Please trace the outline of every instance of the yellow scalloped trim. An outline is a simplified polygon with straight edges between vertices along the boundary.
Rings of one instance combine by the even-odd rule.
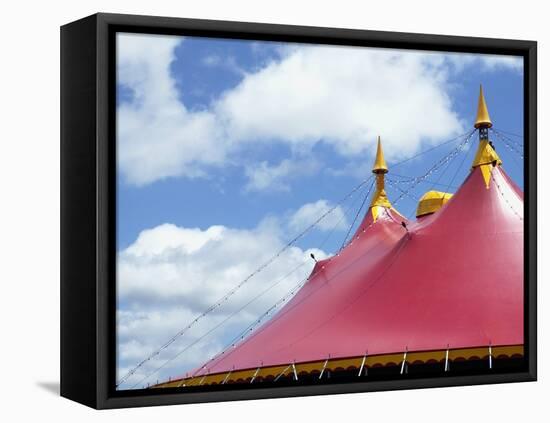
[[[244,382],[248,384],[255,373],[257,378],[276,377],[280,374],[286,376],[295,372],[290,364],[285,365],[264,367],[259,369],[255,368],[231,371],[228,378],[228,372],[184,378],[162,383],[152,386],[152,388],[165,388],[197,386],[201,385],[220,384],[227,378],[226,383]],[[426,363],[433,360],[440,362],[445,360],[447,350],[442,350],[407,352],[406,362],[410,364],[415,363]],[[477,357],[481,359],[490,355],[488,347],[449,349],[449,361],[460,359],[466,360]],[[377,366],[397,365],[403,361],[404,352],[367,356],[365,362],[366,368]],[[325,370],[333,371],[337,369],[360,368],[364,356],[329,359]],[[492,356],[496,358],[501,356],[510,357],[517,355],[524,356],[524,345],[514,345],[512,346],[500,346],[492,347]],[[295,363],[296,370],[299,375],[304,373],[320,372],[326,360],[320,360],[315,362]]]

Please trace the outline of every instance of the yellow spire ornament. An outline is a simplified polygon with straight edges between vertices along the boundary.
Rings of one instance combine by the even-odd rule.
[[[502,161],[494,149],[491,142],[489,141],[488,130],[493,125],[491,120],[489,114],[482,87],[480,84],[480,90],[478,102],[478,107],[476,119],[474,126],[479,132],[479,145],[472,165],[472,169],[479,167],[488,190],[490,183],[490,177],[493,166],[501,165]]]
[[[474,126],[477,130],[481,127],[485,127],[489,128],[493,126],[489,114],[482,87],[480,84],[480,89],[478,103],[478,107],[476,119]]]
[[[372,172],[376,174],[379,173],[386,173],[388,172],[388,168],[385,160],[382,148],[380,136],[378,136],[377,152],[376,155],[375,162],[373,166]]]
[[[387,208],[391,208],[392,206],[385,191],[385,173],[388,173],[388,168],[384,157],[380,137],[378,137],[377,151],[375,160],[372,171],[376,176],[376,191],[373,197],[370,205],[373,221],[376,221],[381,207]]]

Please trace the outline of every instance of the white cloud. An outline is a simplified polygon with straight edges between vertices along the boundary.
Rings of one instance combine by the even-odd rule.
[[[282,161],[279,165],[271,166],[264,162],[254,166],[240,158],[249,144],[280,143],[290,147],[294,155],[308,153],[318,143],[328,144],[339,154],[348,158],[361,154],[374,154],[376,135],[382,136],[388,158],[393,159],[412,154],[423,144],[450,138],[462,130],[462,123],[454,110],[449,93],[450,75],[458,69],[478,61],[488,70],[504,67],[517,68],[522,64],[515,59],[501,56],[445,55],[410,51],[303,45],[279,49],[279,56],[251,72],[244,72],[242,82],[214,100],[207,110],[189,111],[179,98],[170,67],[175,58],[174,50],[182,38],[175,37],[125,34],[118,38],[119,82],[133,90],[133,101],[121,103],[118,110],[119,167],[127,182],[141,186],[168,177],[182,176],[191,178],[207,176],[209,169],[231,162],[245,167],[249,181],[247,190],[270,189],[288,189],[288,183],[281,177],[289,173],[290,162]],[[210,66],[229,66],[235,69],[236,63],[207,56],[203,62]]]
[[[329,144],[339,153],[348,156],[373,150],[377,134],[383,135],[389,156],[407,154],[416,150],[422,140],[430,141],[455,134],[461,129],[459,120],[446,93],[446,72],[432,56],[414,52],[408,53],[397,51],[322,46],[293,48],[279,61],[275,61],[257,73],[248,75],[239,86],[225,94],[217,105],[217,114],[224,117],[229,135],[243,142],[250,140],[278,141],[302,148],[321,142]]]
[[[197,177],[205,175],[205,169],[212,165],[219,165],[224,162],[227,149],[214,115],[207,111],[190,112],[179,99],[175,83],[170,73],[170,66],[174,59],[174,49],[181,41],[180,37],[127,34],[119,34],[117,47],[118,73],[118,82],[132,90],[133,101],[120,103],[117,113],[118,164],[127,181],[138,186],[150,183],[160,179],[176,176]]]
[[[219,66],[222,61],[221,57],[219,55],[211,54],[213,55],[208,55],[203,58],[202,61],[203,64],[208,67],[214,67]]]
[[[119,378],[218,300],[261,265],[266,262],[283,247],[285,236],[280,232],[278,222],[267,219],[251,230],[214,226],[204,230],[165,224],[141,232],[135,242],[118,254],[117,271],[118,317],[117,322]],[[201,320],[168,349],[148,362],[121,387],[129,388],[184,348],[196,342],[194,346],[145,382],[152,383],[182,374],[205,361],[217,352],[237,333],[256,319],[310,273],[313,263],[309,256],[312,251],[319,259],[327,256],[319,249],[303,250],[297,247],[291,247],[269,266],[253,278],[228,301]],[[233,313],[237,314],[212,334],[200,341],[202,336]],[[276,282],[275,286],[240,312],[242,306]],[[282,278],[298,266],[301,266],[287,277]]]
[[[135,242],[124,251],[128,254],[139,257],[162,254],[169,250],[176,249],[180,249],[188,254],[192,253],[200,249],[210,240],[218,240],[223,236],[224,226],[212,226],[205,231],[195,228],[191,229],[181,228],[171,224],[164,224],[152,229],[147,229],[141,232]]]
[[[506,68],[521,72],[523,71],[523,58],[519,57],[509,56],[487,55],[486,56],[482,56],[481,60],[484,66],[487,71],[493,71],[500,68]]]
[[[245,167],[245,171],[248,181],[245,187],[245,191],[264,191],[268,190],[277,191],[290,191],[289,181],[291,177],[310,175],[317,171],[320,165],[314,158],[303,158],[301,159],[284,159],[279,163],[272,166],[266,160],[259,163],[250,164]]]
[[[335,229],[345,229],[349,226],[343,210],[340,206],[335,206],[326,200],[322,199],[315,202],[306,204],[300,207],[295,213],[291,215],[288,224],[291,231],[298,233],[306,228],[334,207],[334,210],[319,222],[317,226],[318,230],[329,231]]]
[[[221,57],[220,55],[212,54],[204,57],[201,61],[203,65],[213,68],[218,67],[223,68],[237,74],[242,76],[246,74],[245,70],[240,66],[234,56],[228,55]]]
[[[523,72],[523,58],[518,56],[496,55],[486,55],[457,53],[449,53],[444,57],[455,67],[455,71],[463,71],[466,66],[478,66],[482,71],[491,72],[504,69],[519,72]]]

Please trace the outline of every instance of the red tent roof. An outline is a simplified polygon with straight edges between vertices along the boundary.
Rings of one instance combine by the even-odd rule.
[[[479,130],[480,140],[470,174],[454,195],[431,191],[421,201],[417,220],[408,221],[393,208],[384,189],[385,175],[388,171],[379,139],[375,163],[376,190],[367,213],[348,245],[335,256],[317,263],[305,285],[274,317],[233,348],[223,352],[193,372],[191,377],[160,385],[176,386],[210,383],[225,383],[231,374],[235,380],[254,380],[262,368],[262,377],[286,374],[294,362],[302,371],[322,370],[331,361],[332,367],[347,366],[364,366],[366,353],[371,359],[367,365],[403,362],[406,353],[423,362],[448,358],[451,350],[454,358],[483,357],[492,351],[507,356],[523,353],[523,243],[523,193],[501,167],[502,162],[488,139],[488,128],[492,125],[481,90],[475,128]]]
[[[474,168],[456,194],[438,212],[409,223],[406,229],[400,223],[405,219],[391,208],[385,208],[374,223],[370,210],[352,240],[339,254],[317,264],[305,286],[274,317],[241,343],[202,368],[195,374],[228,372],[234,369],[247,369],[337,358],[363,356],[367,350],[369,355],[491,346],[522,345],[523,339],[523,195],[499,165],[492,169],[490,185],[487,189],[480,167]]]

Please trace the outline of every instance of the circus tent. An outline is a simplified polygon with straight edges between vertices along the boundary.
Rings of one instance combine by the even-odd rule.
[[[250,383],[260,379],[284,377],[299,378],[303,374],[314,374],[321,379],[329,370],[353,368],[359,375],[376,366],[396,365],[402,372],[405,364],[436,362],[447,368],[454,360],[523,356],[523,271],[524,265],[523,194],[502,168],[502,162],[488,137],[492,122],[481,90],[475,127],[479,135],[478,149],[468,176],[454,194],[430,190],[420,199],[415,219],[407,219],[394,208],[385,190],[386,174],[392,170],[386,164],[380,138],[373,170],[376,188],[368,209],[360,225],[345,247],[333,256],[317,262],[306,283],[278,313],[231,349],[225,350],[189,374],[156,386],[167,387],[244,382]]]

